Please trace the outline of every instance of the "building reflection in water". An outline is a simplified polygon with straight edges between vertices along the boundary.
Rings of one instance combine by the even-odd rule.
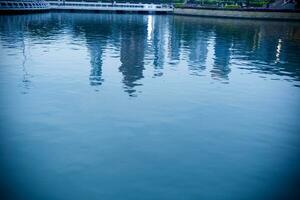
[[[141,86],[145,68],[154,69],[154,77],[161,76],[172,67],[187,67],[191,74],[200,75],[205,73],[217,81],[226,82],[230,80],[231,70],[242,70],[252,73],[284,75],[285,79],[300,80],[299,62],[295,52],[300,52],[300,28],[296,23],[280,24],[273,22],[256,22],[244,20],[203,19],[179,16],[172,17],[155,15],[151,16],[142,15],[80,14],[63,14],[57,13],[55,14],[1,17],[0,21],[2,25],[1,30],[3,48],[18,48],[23,49],[23,74],[22,83],[24,88],[29,88],[30,76],[26,69],[26,40],[30,41],[36,39],[54,39],[72,31],[73,40],[80,36],[86,43],[90,58],[90,71],[88,79],[91,86],[98,86],[104,83],[103,74],[104,55],[112,46],[116,51],[121,63],[117,70],[122,74],[122,83],[125,91],[131,96],[137,96],[137,86]],[[213,62],[207,62],[209,53],[210,58],[213,49]],[[188,66],[180,63],[183,59],[187,61]],[[23,34],[16,36],[11,33]],[[69,30],[64,32],[61,30]]]
[[[164,67],[165,59],[165,53],[166,49],[165,49],[167,41],[165,40],[167,39],[166,34],[167,29],[168,25],[168,18],[166,18],[163,16],[159,16],[154,19],[153,41],[152,42],[153,50],[154,56],[153,54],[154,60],[153,58],[154,73],[154,77],[158,77],[163,75],[163,73],[162,71]]]
[[[224,80],[228,80],[229,78],[228,76],[231,70],[229,66],[230,56],[230,49],[232,45],[232,40],[230,36],[231,33],[224,27],[217,26],[215,30],[215,43],[214,47],[215,55],[213,67],[211,71],[211,74],[212,78],[217,79]]]
[[[183,46],[186,51],[187,55],[187,60],[189,69],[193,75],[201,75],[206,68],[206,62],[208,51],[209,40],[212,36],[212,28],[211,24],[199,23],[199,21],[192,20],[189,22],[185,20],[178,20],[176,17],[175,24],[175,28],[176,34],[175,40],[172,40],[173,45],[171,45],[174,49],[172,50],[172,54],[178,56],[180,55],[180,51],[176,50],[177,49],[173,47],[180,47],[180,41],[182,41]],[[181,37],[181,39],[178,43],[178,39],[176,37]]]
[[[182,30],[180,25],[178,25],[178,22],[173,17],[171,21],[169,24],[169,35],[170,41],[168,45],[168,57],[170,58],[171,62],[172,66],[173,65],[177,64],[180,60],[181,39],[180,35],[182,34],[181,30]]]
[[[91,70],[89,79],[90,81],[90,85],[92,86],[96,86],[101,85],[104,80],[102,77],[102,66],[103,62],[102,60],[103,52],[101,48],[102,47],[96,46],[95,47],[91,47],[90,51],[91,57],[91,62],[90,60],[91,66]]]
[[[119,69],[123,76],[123,80],[125,91],[131,96],[136,96],[136,86],[143,85],[138,81],[143,78],[144,63],[145,49],[147,37],[147,25],[144,16],[136,16],[132,15],[129,20],[128,20],[120,27],[121,41],[120,57],[121,65]]]
[[[103,58],[106,46],[108,42],[107,38],[112,34],[112,24],[110,23],[110,19],[108,15],[101,18],[102,19],[94,20],[92,19],[87,21],[83,20],[79,20],[72,25],[76,35],[80,35],[80,34],[84,35],[89,52],[90,56],[90,62],[91,66],[89,78],[90,84],[92,86],[100,86],[105,81],[102,77]]]
[[[191,43],[191,51],[189,55],[189,69],[190,69],[192,73],[191,74],[197,75],[201,75],[201,72],[206,69],[206,62],[208,51],[208,41],[206,37],[200,37],[195,39],[195,41]]]

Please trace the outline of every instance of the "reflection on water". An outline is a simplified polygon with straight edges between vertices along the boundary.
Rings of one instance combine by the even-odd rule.
[[[233,68],[247,70],[252,73],[286,75],[285,79],[295,81],[295,86],[299,85],[300,76],[298,56],[300,31],[298,25],[294,23],[259,22],[212,19],[201,19],[185,17],[130,15],[123,16],[119,15],[86,15],[83,19],[80,14],[68,15],[70,14],[45,14],[39,15],[1,17],[1,35],[3,48],[18,48],[29,49],[24,41],[29,38],[34,42],[43,39],[50,43],[70,31],[73,40],[83,40],[88,48],[90,59],[90,71],[89,80],[91,86],[99,86],[105,81],[102,76],[104,53],[112,49],[116,50],[121,62],[119,69],[123,77],[124,91],[131,96],[136,96],[136,87],[143,85],[145,64],[154,69],[154,77],[163,75],[164,67],[178,65],[179,60],[187,60],[189,69],[192,75],[202,76],[209,73],[213,79],[226,83],[230,82],[230,74]],[[28,77],[28,72],[24,72],[24,76]],[[31,81],[26,78],[26,82]]]
[[[28,89],[29,89],[30,82],[29,77],[29,76],[28,72],[26,68],[27,54],[26,49],[25,42],[23,39],[22,44],[23,51],[22,49],[23,59],[22,63],[23,73],[23,78],[22,83],[23,81],[23,86],[25,90],[23,93],[26,94],[27,90]]]
[[[136,91],[135,87],[142,84],[137,81],[143,78],[144,62],[144,58],[145,50],[147,35],[147,26],[145,18],[136,16],[121,24],[123,25],[120,28],[120,36],[121,40],[120,51],[120,57],[121,65],[119,69],[123,76],[123,82],[125,90],[132,97]]]
[[[109,200],[128,199],[132,200],[229,199],[237,200],[270,199],[290,199],[299,194],[300,138],[299,132],[300,100],[300,27],[298,23],[201,18],[165,15],[70,13],[48,13],[27,15],[0,16],[0,178],[0,190],[5,187],[5,192],[14,195],[16,199],[45,200],[105,199]]]

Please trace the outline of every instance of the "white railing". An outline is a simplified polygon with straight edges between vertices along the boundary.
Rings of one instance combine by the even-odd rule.
[[[111,3],[91,2],[69,2],[69,1],[64,3],[61,1],[47,1],[49,2],[52,9],[58,9],[63,10],[67,9],[78,10],[97,10],[118,11],[152,11],[165,12],[169,12],[173,11],[173,6],[168,4],[144,4],[140,3],[136,4],[130,3]]]
[[[50,4],[44,1],[0,1],[0,10],[37,10],[50,9]]]
[[[69,1],[64,3],[61,1],[30,1],[26,0],[24,1],[0,1],[0,10],[33,10],[50,9],[69,10],[67,9],[76,10],[91,10],[114,11],[135,11],[158,12],[173,12],[173,5],[167,4],[158,4],[126,3],[112,3],[90,2],[71,2]]]

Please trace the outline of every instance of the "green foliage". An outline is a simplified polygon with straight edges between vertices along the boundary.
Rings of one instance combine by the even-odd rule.
[[[268,3],[268,1],[252,1],[250,0],[250,6],[253,7],[262,7]]]
[[[214,5],[219,4],[217,3],[221,1],[215,0],[203,0],[203,1],[199,1],[199,3],[202,2],[201,3],[209,5]]]
[[[231,4],[233,5],[225,5],[224,8],[229,9],[236,9],[240,8],[240,6],[238,5]]]
[[[174,4],[183,4],[184,2],[184,0],[172,0],[171,2]]]
[[[174,6],[175,8],[179,8],[184,7],[184,4],[182,3],[175,3]]]

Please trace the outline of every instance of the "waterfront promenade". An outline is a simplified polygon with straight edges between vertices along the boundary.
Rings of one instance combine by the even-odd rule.
[[[299,21],[300,19],[300,12],[296,10],[285,10],[263,9],[237,9],[215,8],[196,8],[185,7],[181,8],[175,8],[174,10],[174,14],[177,15],[189,15],[203,17],[209,17],[230,18],[251,19],[255,19],[276,20],[294,20]]]

